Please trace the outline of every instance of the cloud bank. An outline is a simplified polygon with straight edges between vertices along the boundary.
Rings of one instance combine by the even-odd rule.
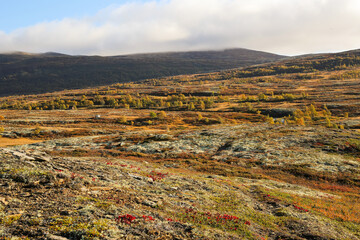
[[[68,18],[56,21],[44,22],[8,33],[0,31],[0,52],[18,51],[35,52],[45,52],[52,51],[70,54],[107,55],[167,51],[199,50],[220,49],[238,47],[261,50],[288,55],[305,54],[303,53],[338,51],[360,48],[360,1],[355,0],[219,0],[166,0],[147,2],[131,2],[121,5],[113,5],[101,10],[95,15],[80,19]]]

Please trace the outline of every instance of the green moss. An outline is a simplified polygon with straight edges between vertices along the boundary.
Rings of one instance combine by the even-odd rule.
[[[80,238],[85,240],[90,239],[95,239],[103,237],[104,232],[109,229],[109,220],[103,219],[95,220],[91,222],[84,222],[78,217],[61,217],[55,219],[52,223],[50,229],[55,230],[53,231],[59,232],[64,236],[77,239]]]
[[[281,216],[283,217],[279,217],[275,219],[275,223],[280,227],[284,227],[289,225],[290,222],[298,221],[299,219],[295,217],[291,216]]]
[[[94,202],[98,202],[99,200],[95,198],[84,196],[78,196],[75,201],[78,203],[85,203]]]
[[[277,223],[276,225],[277,217],[257,211],[248,208],[248,210],[245,215],[245,218],[249,220],[247,221],[253,222],[264,227],[269,229],[276,230],[278,227]]]
[[[38,226],[42,223],[42,219],[40,218],[33,218],[29,220],[28,223],[29,225],[34,226]]]
[[[256,239],[250,230],[249,224],[245,224],[246,220],[240,217],[238,218],[231,218],[231,216],[224,214],[206,212],[196,211],[180,211],[174,214],[178,220],[192,224],[202,229],[216,229],[220,230],[224,232],[231,232],[236,234],[243,239]]]
[[[35,180],[50,176],[52,173],[48,171],[45,171],[41,169],[33,168],[29,168],[25,167],[25,168],[4,167],[3,167],[0,171],[0,177],[4,178],[13,179],[14,181],[27,183],[28,182],[32,180]]]
[[[10,226],[11,225],[20,219],[22,215],[21,214],[17,214],[15,215],[11,215],[2,217],[0,220],[0,224],[7,226]]]
[[[340,224],[343,225],[345,227],[356,236],[359,237],[360,237],[360,225],[359,223],[347,222],[339,222],[339,226]]]
[[[213,209],[220,212],[232,212],[237,210],[239,206],[244,205],[244,203],[241,199],[235,192],[229,191],[228,192],[215,196],[210,196],[210,200],[212,200],[214,205],[213,205],[212,209]]]
[[[97,201],[99,202],[95,203],[95,207],[96,207],[103,210],[109,210],[113,204],[109,202],[103,201]]]

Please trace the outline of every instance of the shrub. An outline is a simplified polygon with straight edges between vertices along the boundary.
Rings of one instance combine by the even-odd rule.
[[[126,116],[121,116],[117,121],[117,123],[124,124],[128,123],[127,122],[127,120]]]
[[[157,118],[157,114],[154,112],[150,112],[149,116],[150,114],[150,118],[154,118],[152,119]]]
[[[296,122],[298,125],[305,126],[305,122],[304,117],[299,117],[301,118],[296,118]]]
[[[115,218],[116,222],[120,223],[131,224],[136,218],[135,216],[128,214],[124,215],[122,215],[118,216],[116,219]]]
[[[35,135],[39,135],[41,133],[42,129],[39,127],[35,127],[37,128],[33,129],[33,134]]]
[[[165,119],[166,117],[167,116],[165,111],[160,111],[159,115],[157,116],[161,119]]]
[[[330,128],[334,125],[332,124],[330,119],[328,118],[330,117],[326,117],[325,122],[326,120],[326,126]]]
[[[274,118],[267,116],[266,115],[265,120],[266,122],[270,124],[274,124],[275,122],[274,123]]]
[[[267,100],[267,96],[263,93],[260,93],[258,96],[258,100],[261,101],[266,101]]]

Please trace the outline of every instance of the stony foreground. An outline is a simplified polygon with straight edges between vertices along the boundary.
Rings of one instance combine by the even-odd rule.
[[[133,131],[104,135],[60,139],[0,149],[0,236],[4,239],[325,239],[360,239],[360,171],[359,151],[354,142],[360,138],[355,131],[308,127],[261,124],[242,124],[233,126],[220,126],[210,129],[200,129],[175,132],[157,131]]]

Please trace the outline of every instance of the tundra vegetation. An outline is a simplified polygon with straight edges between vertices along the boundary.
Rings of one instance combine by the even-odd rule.
[[[212,73],[166,77],[86,89],[64,91],[38,95],[11,96],[0,98],[0,157],[0,239],[325,239],[360,239],[360,52],[352,52],[297,58],[258,66]]]

